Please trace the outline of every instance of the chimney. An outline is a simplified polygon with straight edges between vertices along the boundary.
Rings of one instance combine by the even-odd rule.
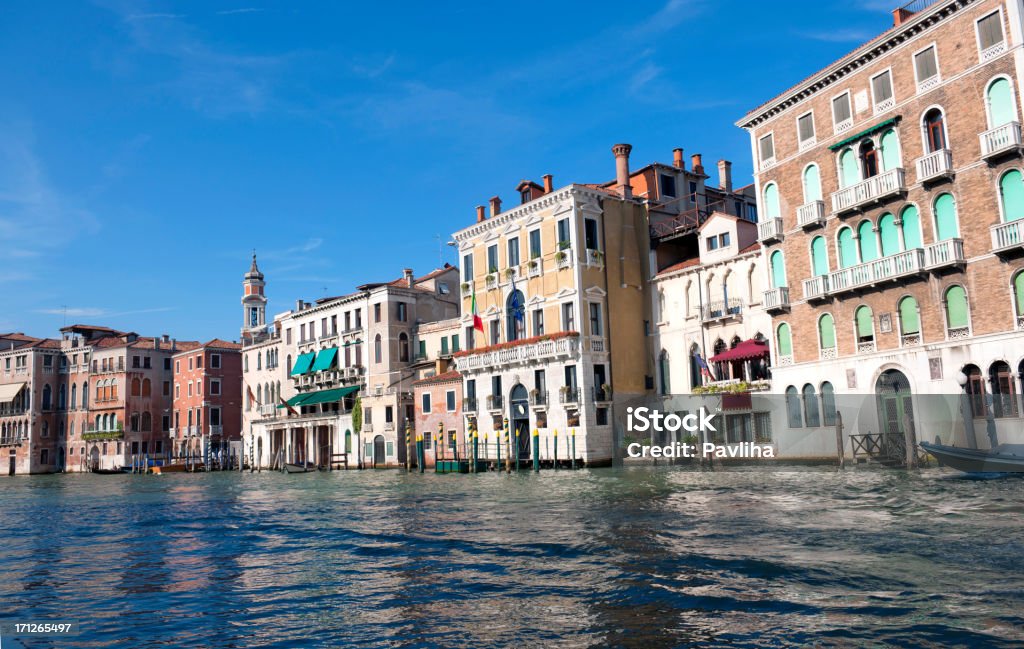
[[[694,174],[704,174],[704,169],[702,163],[702,155],[698,153],[692,155],[691,160],[691,164]]]
[[[726,160],[718,160],[719,188],[726,192],[732,192],[731,164],[733,163]]]
[[[912,16],[916,12],[906,8],[899,8],[892,11],[893,19],[893,27],[899,26]]]
[[[160,347],[160,339],[156,337],[155,336],[153,341],[154,345],[154,349],[159,351]]]
[[[302,299],[301,298],[296,300],[296,312],[302,311],[304,303]]]
[[[673,151],[673,166],[680,169],[685,169],[685,164],[683,156],[683,148],[674,148]]]
[[[483,222],[486,218],[485,210],[485,206],[481,205],[476,206],[477,220],[478,223]]]
[[[176,339],[171,338],[173,339],[170,340],[171,347],[171,351],[175,351],[176,349]]]
[[[413,270],[414,269],[408,268],[403,269],[403,274],[406,284],[410,288],[412,288],[414,283]]]
[[[632,148],[630,144],[617,144],[612,146],[612,151],[615,157],[616,163],[616,186],[620,194],[625,198],[632,198],[632,190],[630,185],[629,156]]]
[[[542,176],[544,191],[545,195],[553,191],[553,176],[550,174],[546,174]]]
[[[491,219],[498,215],[501,211],[501,200],[499,196],[493,196],[490,200]]]
[[[170,340],[170,338],[168,334],[163,334],[161,338],[164,343],[168,343]]]

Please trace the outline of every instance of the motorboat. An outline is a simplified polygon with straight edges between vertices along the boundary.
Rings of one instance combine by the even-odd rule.
[[[920,447],[937,459],[940,465],[947,466],[968,473],[1024,473],[1024,444],[1001,444],[991,449],[973,449],[926,442],[921,442]]]

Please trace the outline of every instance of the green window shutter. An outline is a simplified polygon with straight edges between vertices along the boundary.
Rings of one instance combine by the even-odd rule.
[[[961,286],[956,285],[949,288],[945,295],[948,328],[960,328],[968,326],[968,308],[965,291]]]
[[[858,166],[856,156],[851,149],[847,148],[841,153],[840,157],[841,179],[843,187],[848,187],[855,184],[860,181]]]
[[[780,356],[788,356],[792,355],[792,343],[790,329],[788,323],[781,323],[777,330],[777,338],[778,352]]]
[[[856,311],[855,317],[857,330],[859,338],[866,338],[873,337],[873,317],[870,309],[866,306],[860,306]]]
[[[817,236],[812,241],[811,247],[812,257],[812,271],[815,276],[822,276],[828,274],[828,263],[826,247],[826,243],[823,236]]]
[[[1013,105],[1011,85],[1006,78],[999,78],[990,85],[987,92],[987,97],[992,129],[1006,124],[1015,121],[1015,113]]]
[[[829,314],[824,314],[819,321],[819,330],[820,344],[822,349],[829,349],[836,347],[836,339],[834,321],[833,317]]]
[[[903,335],[920,333],[920,325],[917,301],[912,297],[905,297],[899,304],[899,311],[901,326],[901,332]]]
[[[1019,219],[1024,218],[1024,182],[1022,182],[1022,176],[1020,171],[1016,170],[1011,170],[1002,176],[1000,183],[1001,196],[1003,211],[1003,216],[1006,222],[1014,221]]]
[[[861,262],[867,262],[872,261],[878,258],[878,252],[876,238],[873,229],[873,224],[869,221],[863,221],[858,227],[859,245],[861,256]]]
[[[803,177],[804,179],[804,194],[805,204],[822,199],[819,171],[817,165],[809,165],[804,171]]]
[[[958,234],[956,215],[956,208],[954,199],[951,194],[945,193],[938,197],[935,203],[936,233],[938,241],[956,238]]]
[[[776,184],[772,183],[764,189],[765,214],[766,218],[777,218],[780,214],[778,188]]]
[[[441,355],[445,355],[449,353],[449,342],[448,337],[441,337]]]
[[[770,260],[772,283],[772,288],[778,288],[787,286],[786,281],[784,262],[782,252],[777,250],[771,254]]]
[[[418,355],[422,358],[426,358],[427,354],[426,349],[426,340],[420,340],[418,344],[419,346],[419,351]]]
[[[452,343],[452,352],[456,352],[460,351],[459,340],[459,334],[453,334],[451,338]]]
[[[1017,309],[1017,315],[1024,315],[1024,272],[1022,272],[1017,274],[1014,280],[1014,290]]]
[[[839,241],[839,264],[840,268],[847,268],[857,264],[856,249],[856,245],[853,236],[852,228],[845,227],[840,230],[838,239]]]
[[[917,209],[912,205],[905,208],[901,214],[902,227],[905,249],[909,250],[917,248],[923,247],[919,216]]]
[[[881,251],[882,256],[887,256],[895,254],[899,251],[899,235],[895,223],[895,218],[891,213],[886,213],[879,219],[879,226],[882,250]]]
[[[886,171],[900,167],[901,165],[899,150],[896,134],[893,130],[888,130],[882,136],[880,140],[882,151],[882,157],[883,169]]]

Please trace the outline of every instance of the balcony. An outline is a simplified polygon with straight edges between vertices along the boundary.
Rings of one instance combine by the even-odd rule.
[[[543,262],[539,257],[526,262],[527,276],[529,278],[540,277],[543,272]]]
[[[604,252],[600,250],[587,248],[586,253],[586,262],[587,266],[599,267],[603,267],[604,263]]]
[[[729,298],[727,302],[723,300],[712,301],[704,306],[702,314],[702,321],[707,322],[712,322],[735,317],[739,318],[741,315],[743,304],[742,300],[738,298]]]
[[[913,249],[847,268],[832,272],[828,275],[828,289],[830,294],[837,294],[873,286],[881,282],[892,280],[921,273],[924,269],[924,250],[920,248]]]
[[[952,151],[948,149],[941,149],[916,160],[915,164],[917,177],[920,182],[926,182],[951,177],[953,173]]]
[[[506,282],[509,282],[520,279],[521,277],[518,266],[514,266],[505,269],[502,273],[502,276]]]
[[[485,290],[493,290],[498,288],[498,277],[497,272],[492,272],[485,277]]]
[[[763,305],[767,312],[782,312],[790,309],[789,287],[780,287],[765,291],[763,295]]]
[[[758,238],[763,244],[771,241],[781,241],[783,233],[783,223],[781,218],[775,217],[758,223]]]
[[[595,403],[606,403],[612,401],[612,392],[610,386],[606,387],[602,386],[597,386],[593,388],[593,399]]]
[[[1019,152],[1022,146],[1020,122],[1011,122],[980,134],[981,158],[988,160],[1010,152]]]
[[[462,298],[469,297],[473,294],[473,286],[472,282],[467,281],[460,284]]]
[[[607,348],[605,340],[603,337],[592,337],[589,342],[589,347],[591,352],[603,353],[607,351]]]
[[[857,344],[857,354],[867,354],[872,353],[876,351],[876,345],[874,339],[869,341],[859,342]]]
[[[487,409],[493,411],[497,411],[503,409],[503,395],[489,395],[487,398]]]
[[[548,402],[548,394],[546,390],[537,390],[535,389],[530,392],[530,405],[536,407],[545,407]]]
[[[992,251],[998,254],[1005,254],[1019,252],[1024,248],[1024,220],[1017,220],[995,225],[990,228],[992,240]]]
[[[210,425],[210,435],[223,435],[223,425]]]
[[[965,262],[963,243],[962,239],[948,239],[935,244],[928,245],[925,249],[925,259],[926,269],[933,270],[943,267],[961,265]]]
[[[573,256],[571,247],[567,247],[559,250],[555,256],[557,269],[571,268]]]
[[[478,408],[478,401],[476,397],[465,397],[463,400],[463,412],[468,413],[473,413],[477,412]]]
[[[579,335],[573,334],[561,334],[561,337],[545,339],[534,342],[523,341],[522,344],[515,344],[494,349],[484,349],[478,352],[470,352],[456,358],[457,369],[462,372],[475,370],[482,371],[559,359],[564,359],[578,356],[580,351]]]
[[[853,211],[888,197],[905,191],[904,172],[903,168],[896,168],[877,175],[833,193],[832,195],[833,213],[840,214]]]
[[[824,200],[816,200],[797,208],[797,219],[798,225],[802,228],[807,228],[819,226],[823,224],[826,217]]]
[[[258,411],[262,417],[275,417],[278,413],[279,409],[276,405],[268,404],[260,405]]]
[[[560,389],[560,404],[578,404],[580,401],[580,391],[578,387],[562,386]]]

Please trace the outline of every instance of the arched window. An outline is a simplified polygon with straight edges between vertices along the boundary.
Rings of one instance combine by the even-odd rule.
[[[286,357],[286,366],[289,368],[293,368],[292,361],[292,357],[289,353]]]
[[[262,356],[258,351],[256,354],[256,369],[261,371],[262,367]]]
[[[860,145],[858,151],[862,178],[866,179],[875,176],[879,173],[879,162],[878,153],[872,140],[866,139]]]
[[[859,352],[863,346],[870,345],[873,350],[874,342],[873,315],[871,309],[865,305],[860,305],[855,312],[855,327],[857,335],[858,347]]]
[[[1000,179],[1000,196],[1003,222],[1010,222],[1024,218],[1024,178],[1018,169],[1010,169]]]
[[[835,356],[836,342],[836,334],[835,330],[834,319],[831,314],[827,313],[821,316],[818,321],[818,325],[819,343],[821,351],[823,357],[829,355]]]
[[[89,388],[88,381],[82,383],[82,408],[84,409],[88,407],[88,402]]]
[[[275,402],[280,399],[281,391],[281,386],[280,381],[277,381],[275,385],[274,391],[275,397]]]
[[[984,380],[980,368],[970,363],[961,370],[967,377],[967,382],[965,390],[970,400],[972,413],[975,418],[985,417],[985,393]]]
[[[920,318],[920,313],[918,304],[915,298],[911,296],[906,296],[899,301],[898,306],[898,312],[901,340],[903,345],[917,345],[921,343]]]
[[[256,395],[256,399],[259,404],[264,404],[262,385],[257,385]]]
[[[344,446],[346,455],[352,453],[352,434],[351,430],[346,430],[345,435]]]
[[[141,396],[141,382],[139,378],[133,378],[131,385],[131,396]]]
[[[77,406],[77,384],[72,384],[70,394],[70,407],[73,411]]]
[[[403,332],[399,334],[399,362],[409,362],[409,340],[407,335]]]
[[[789,428],[802,428],[803,425],[799,392],[795,386],[788,386],[785,392],[787,415],[787,421]]]
[[[115,378],[110,381],[111,385],[110,390],[111,390],[111,394],[110,398],[113,400],[116,400],[118,396],[117,382]]]
[[[956,207],[955,201],[952,195],[948,193],[942,193],[935,201],[934,206],[934,210],[936,226],[936,237],[937,241],[941,241],[958,237],[958,231]]]
[[[820,427],[820,419],[817,398],[813,385],[806,383],[802,390],[804,419],[807,427]]]
[[[823,425],[828,426],[834,426],[836,423],[836,409],[834,388],[830,382],[826,381],[821,384],[821,399],[822,405]]]
[[[67,406],[66,393],[66,385],[62,384],[59,388],[58,395],[58,410],[65,410]]]
[[[141,418],[141,431],[147,432],[152,430],[152,415],[147,411],[142,413]]]
[[[140,418],[139,413],[132,413],[130,416],[130,431],[137,432],[141,430],[140,425]]]
[[[700,349],[695,342],[690,349],[690,368],[691,388],[695,388],[703,385],[703,374],[700,356]]]
[[[804,203],[807,204],[816,201],[822,200],[819,167],[815,164],[810,164],[804,169],[803,176],[803,185]]]
[[[1003,361],[994,362],[989,370],[990,383],[993,397],[993,413],[996,418],[1018,417],[1018,413],[1014,377],[1008,364]]]
[[[858,264],[856,243],[854,238],[852,229],[848,227],[844,227],[839,230],[837,238],[838,246],[839,268],[848,268]]]
[[[1017,120],[1012,88],[1010,82],[1007,78],[1003,77],[994,80],[990,83],[986,91],[986,102],[990,129],[994,129]]]
[[[249,357],[250,356],[246,355],[243,357],[244,365],[244,372],[248,372],[249,370]]]
[[[772,288],[778,288],[787,286],[785,268],[783,254],[780,250],[775,250],[770,257]]]
[[[828,274],[829,270],[826,241],[824,237],[819,235],[814,238],[811,243],[812,270],[813,276],[823,276]]]
[[[778,186],[774,183],[769,183],[765,188],[763,193],[764,197],[765,213],[766,220],[779,217],[781,213],[779,199]]]
[[[670,372],[669,357],[667,351],[662,350],[659,359],[660,394],[667,395],[671,393],[670,382]]]
[[[42,395],[42,410],[50,410],[52,406],[52,390],[50,385],[46,384],[43,388]]]
[[[142,382],[141,396],[146,397],[151,396],[152,391],[151,380],[148,378],[144,378]]]
[[[380,334],[376,334],[374,342],[374,355],[375,363],[382,363],[382,340]]]
[[[898,168],[902,166],[897,135],[894,130],[890,129],[883,133],[880,140],[882,162],[883,170],[888,171]]]
[[[878,258],[878,248],[873,224],[868,220],[864,220],[858,226],[858,242],[860,254],[860,259],[862,263],[873,261]]]
[[[1015,314],[1017,318],[1017,324],[1018,328],[1022,328],[1021,326],[1024,321],[1024,271],[1019,271],[1014,277],[1012,283],[1012,288],[1014,296]]]
[[[848,187],[857,184],[860,180],[856,156],[850,148],[846,148],[841,153],[839,157],[840,177],[842,187]]]
[[[909,205],[901,211],[901,228],[903,233],[904,247],[907,250],[923,247],[919,215],[917,208],[913,205]]]
[[[506,301],[506,329],[507,341],[512,341],[519,340],[525,337],[525,300],[522,292],[518,289],[511,292]]]
[[[947,323],[947,335],[949,339],[966,338],[969,334],[969,312],[965,289],[959,285],[952,285],[945,291],[943,299]]]
[[[884,213],[879,220],[879,236],[881,244],[881,256],[885,257],[900,252],[899,233],[895,221],[895,217],[890,213]]]
[[[714,362],[714,371],[715,379],[720,381],[729,378],[728,364],[724,362]],[[716,356],[726,351],[728,348],[724,340],[720,338],[714,343],[712,356]]]
[[[926,112],[923,118],[923,125],[925,140],[925,149],[926,153],[932,153],[946,148],[946,135],[943,112],[938,108],[933,108]]]
[[[792,357],[792,344],[790,326],[786,323],[782,323],[777,327],[776,334],[776,343],[779,359]]]

